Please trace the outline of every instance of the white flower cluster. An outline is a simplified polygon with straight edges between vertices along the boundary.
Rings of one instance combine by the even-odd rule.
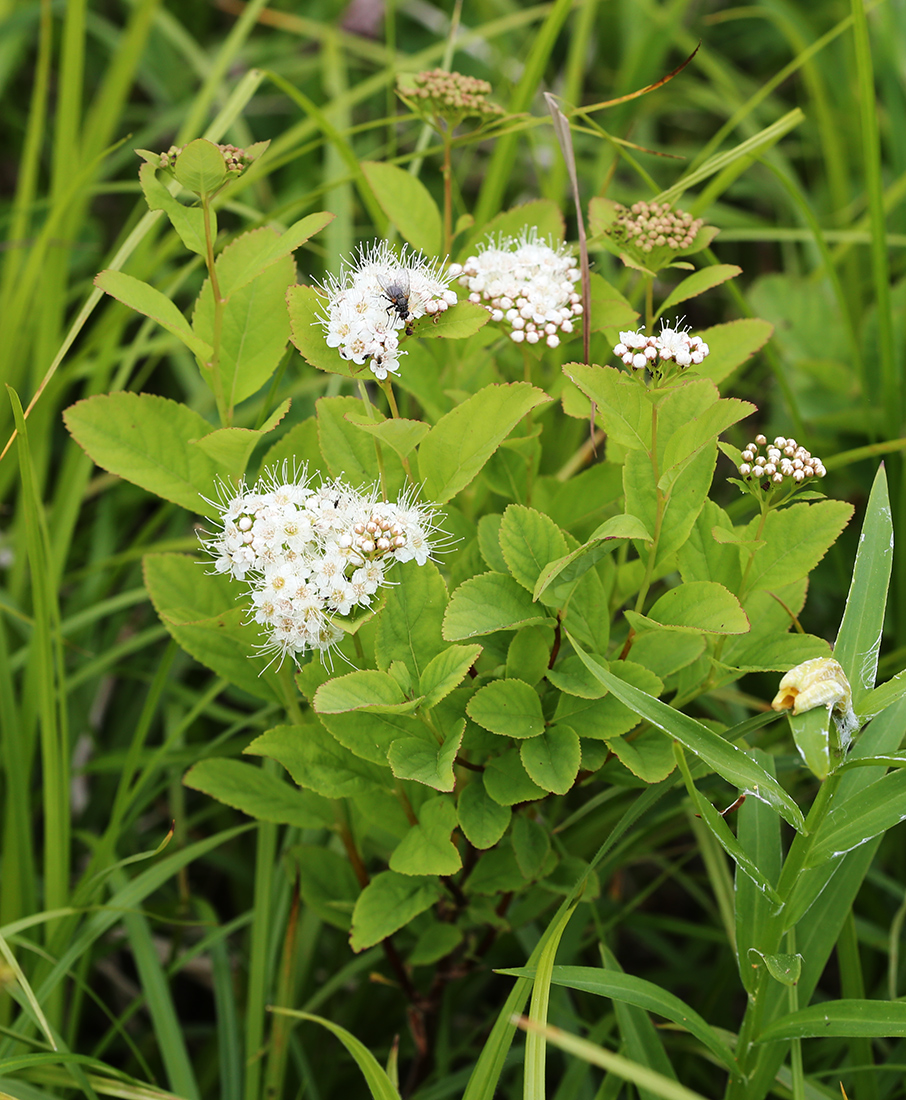
[[[741,452],[743,461],[737,469],[742,476],[760,480],[767,477],[775,484],[781,484],[786,477],[799,484],[811,477],[823,478],[827,471],[820,459],[811,455],[809,451],[802,447],[792,438],[778,437],[768,446],[765,435],[759,435]],[[766,448],[764,456],[760,452],[760,448]]]
[[[655,336],[648,336],[641,332],[620,332],[620,342],[613,348],[614,352],[626,365],[638,370],[645,368],[653,369],[654,360],[675,361],[679,367],[684,368],[692,364],[700,364],[710,353],[709,347],[699,336],[690,336],[688,330],[663,326],[661,332]]]
[[[409,254],[406,247],[397,255],[383,240],[360,250],[355,261],[344,265],[339,276],[329,276],[322,289],[328,300],[323,315],[319,318],[328,346],[337,348],[342,357],[358,365],[368,364],[377,378],[382,381],[391,373],[398,374],[400,356],[406,353],[399,347],[399,332],[404,329],[410,335],[412,321],[426,315],[435,317],[457,303],[457,294],[447,287],[452,277],[449,271],[442,272],[436,262],[430,261],[420,252]]]
[[[509,324],[512,341],[536,344],[543,339],[550,348],[558,346],[561,333],[567,334],[573,331],[573,319],[582,313],[581,295],[575,288],[581,277],[577,261],[563,243],[555,249],[548,241],[538,240],[537,229],[533,228],[516,238],[510,236],[491,238],[461,265],[454,264],[447,270],[470,290],[469,300],[488,308],[493,321]]]
[[[263,649],[281,656],[331,648],[344,634],[333,622],[334,616],[346,616],[356,607],[367,607],[378,589],[386,584],[385,573],[396,562],[414,561],[423,566],[436,548],[434,514],[404,493],[395,504],[378,500],[376,490],[361,493],[337,478],[312,485],[305,469],[288,478],[286,466],[264,474],[251,489],[242,484],[233,498],[220,504],[222,530],[200,541],[214,559],[214,571],[246,582],[251,600],[250,619],[264,627],[268,637]]]

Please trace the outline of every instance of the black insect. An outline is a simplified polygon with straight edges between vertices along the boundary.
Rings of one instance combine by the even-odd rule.
[[[390,304],[385,311],[389,314],[397,314],[406,324],[406,335],[412,335],[412,324],[414,320],[409,308],[410,288],[408,271],[403,270],[393,273],[385,278],[378,276],[378,281],[382,291],[382,295]]]

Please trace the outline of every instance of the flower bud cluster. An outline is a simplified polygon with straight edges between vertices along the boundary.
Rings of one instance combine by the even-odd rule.
[[[358,365],[368,364],[375,376],[382,381],[391,373],[398,374],[401,356],[407,354],[400,349],[400,329],[410,335],[412,321],[426,315],[436,317],[457,303],[457,295],[448,285],[452,277],[450,271],[441,271],[437,263],[426,259],[421,252],[409,254],[406,246],[397,256],[383,240],[360,249],[356,259],[344,265],[339,276],[329,276],[322,290],[327,299],[324,312],[319,318],[328,346],[337,348],[342,357]]]
[[[285,463],[282,469],[265,473],[251,489],[242,484],[230,500],[215,503],[221,514],[219,532],[200,540],[214,560],[213,570],[245,582],[250,599],[249,618],[264,628],[266,639],[263,649],[281,657],[332,648],[344,635],[334,621],[370,604],[377,590],[388,583],[384,576],[393,563],[413,560],[423,566],[437,547],[434,513],[404,493],[396,503],[378,500],[376,489],[360,493],[339,478],[312,484],[305,469],[289,478]]]
[[[741,454],[743,460],[738,469],[739,474],[746,478],[760,481],[768,478],[773,485],[781,485],[785,480],[800,484],[810,478],[823,478],[827,472],[820,459],[811,455],[809,451],[798,445],[796,439],[777,436],[770,445],[764,435],[757,435],[754,441],[748,444]]]
[[[669,203],[648,203],[643,201],[635,203],[629,208],[616,204],[616,217],[608,229],[608,234],[616,240],[633,246],[644,253],[650,253],[656,248],[665,247],[675,251],[691,247],[699,230],[704,225],[703,218],[694,219],[690,213],[673,209]]]
[[[487,99],[492,90],[491,84],[486,81],[455,72],[450,72],[437,68],[416,73],[412,80],[416,88],[407,88],[402,91],[406,97],[423,101],[418,105],[422,110],[449,120],[455,124],[469,116],[499,116],[505,113],[503,108]]]
[[[237,175],[256,159],[256,156],[251,154],[246,150],[230,144],[219,144],[214,143],[223,157],[226,171]],[[174,167],[179,155],[186,146],[171,145],[168,150],[160,154],[159,167],[163,169]]]
[[[581,278],[577,260],[563,243],[554,248],[548,241],[539,240],[536,228],[532,228],[517,238],[509,236],[488,239],[463,265],[452,264],[448,271],[470,290],[469,300],[488,308],[493,321],[509,326],[510,338],[517,343],[537,344],[543,340],[551,349],[559,345],[561,334],[570,334],[574,328],[574,319],[582,314],[581,294],[575,289]]]
[[[674,328],[664,326],[658,335],[647,336],[642,332],[620,332],[620,342],[613,348],[614,352],[626,365],[638,370],[646,368],[652,371],[658,370],[658,363],[674,361],[680,368],[701,364],[710,352],[709,346],[698,336],[690,336],[688,329]]]

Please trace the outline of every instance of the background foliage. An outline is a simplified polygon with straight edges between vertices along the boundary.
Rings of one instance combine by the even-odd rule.
[[[744,274],[687,305],[694,330],[753,316],[772,322],[775,336],[722,391],[756,403],[765,435],[793,433],[826,461],[830,495],[855,505],[856,519],[811,576],[804,626],[810,634],[834,640],[879,454],[887,453],[894,529],[904,531],[906,487],[901,468],[906,102],[901,82],[906,16],[897,3],[873,4],[866,19],[843,4],[766,2],[738,9],[685,2],[466,3],[453,52],[448,54],[451,5],[290,5],[8,2],[0,7],[5,252],[0,287],[0,375],[28,404],[28,459],[14,446],[0,462],[5,566],[0,625],[3,838],[0,1086],[11,1095],[157,1095],[155,1087],[113,1083],[116,1070],[184,1097],[332,1096],[362,1086],[356,1064],[315,1026],[264,1010],[270,1003],[328,1017],[393,1066],[396,1034],[404,1080],[415,1057],[399,975],[377,946],[354,955],[337,914],[298,903],[298,875],[344,875],[308,822],[258,824],[182,784],[186,769],[209,757],[235,756],[282,717],[282,709],[209,673],[170,639],[148,599],[142,557],[197,547],[186,512],[96,468],[64,430],[60,411],[93,394],[140,391],[179,401],[212,423],[217,411],[188,351],[168,333],[106,298],[91,283],[99,269],[123,266],[187,308],[205,275],[161,217],[149,226],[133,148],[163,149],[203,134],[241,146],[270,139],[268,155],[217,214],[229,234],[327,209],[337,216],[296,255],[300,268],[317,277],[393,221],[363,186],[361,164],[426,157],[420,178],[442,204],[438,149],[394,97],[395,74],[443,63],[492,81],[495,99],[524,120],[495,142],[456,149],[456,204],[482,225],[502,210],[541,198],[571,212],[568,176],[540,93],[551,89],[567,104],[598,104],[656,81],[703,43],[691,64],[662,90],[593,115],[573,133],[582,198],[647,199],[714,155],[752,141],[752,156],[732,159],[682,202],[721,230],[714,250]],[[555,834],[573,857],[588,861],[628,811],[632,828],[616,836],[570,923],[551,923],[557,894],[535,890],[482,946],[481,963],[444,985],[419,1096],[459,1095],[513,982],[492,969],[525,966],[534,948],[561,935],[557,963],[575,966],[607,962],[681,997],[708,1021],[739,1021],[745,1002],[733,951],[732,878],[681,785],[671,780],[658,800],[605,784],[564,809]],[[819,997],[896,999],[904,981],[899,945],[906,900],[902,847],[897,833],[881,842],[819,986]],[[810,1089],[843,1082],[850,1096],[901,1096],[903,1040],[845,1037],[804,1045]],[[556,983],[532,1014],[645,1062],[656,1060],[647,1016]],[[293,424],[303,424],[319,397],[355,393],[343,379],[312,370],[294,352],[281,361],[266,411],[291,397]],[[559,1097],[618,1096],[621,1077],[549,1053],[549,1090]],[[718,1094],[727,1074],[682,1032],[666,1033],[673,1074],[706,1097]],[[754,674],[700,708],[697,717],[732,725],[763,709],[777,676]],[[906,573],[896,558],[878,682],[906,664]],[[759,741],[803,806],[817,787],[796,758],[785,722],[773,724]],[[633,297],[634,278],[603,252],[594,252],[596,271]],[[427,997],[439,944],[425,943],[416,994]],[[514,1048],[506,1058],[502,1089],[517,1094],[524,1056]],[[597,127],[683,162],[618,148]],[[253,399],[236,414],[242,427],[259,428],[265,412]],[[13,431],[15,402],[0,405],[0,443]],[[718,781],[705,789],[717,803],[730,789]],[[63,1053],[49,1051],[43,1020]],[[38,990],[42,1017],[23,991]],[[262,783],[280,773],[265,762]],[[570,423],[578,447],[585,427]]]

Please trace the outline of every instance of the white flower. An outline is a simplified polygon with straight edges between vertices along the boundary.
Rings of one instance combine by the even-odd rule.
[[[562,243],[555,248],[548,241],[540,240],[535,227],[518,237],[504,236],[488,238],[462,266],[458,279],[470,292],[468,300],[486,306],[494,322],[507,324],[513,342],[538,343],[543,337],[551,348],[559,343],[557,332],[569,333],[573,329],[571,318],[581,313],[581,296],[575,289],[581,276],[576,260]]]
[[[213,559],[213,572],[227,573],[247,586],[249,620],[261,625],[265,633],[263,648],[283,660],[288,653],[294,658],[309,650],[330,650],[344,635],[333,620],[349,615],[355,606],[368,607],[378,589],[386,584],[385,573],[396,561],[424,564],[441,548],[433,510],[415,501],[413,493],[405,491],[396,502],[379,501],[376,488],[362,492],[335,478],[311,486],[306,468],[296,469],[290,478],[286,462],[282,468],[265,473],[251,489],[242,484],[230,498],[212,502],[220,513],[220,531],[200,540]]]
[[[620,332],[620,342],[613,348],[614,352],[626,365],[638,370],[645,368],[656,369],[651,365],[655,359],[666,362],[673,361],[682,369],[692,364],[700,365],[711,350],[698,336],[690,336],[688,329],[672,328],[662,323],[661,332],[655,336],[647,336],[642,331],[632,332]]]
[[[343,262],[339,276],[329,276],[322,290],[326,297],[325,312],[319,319],[328,346],[336,348],[342,357],[359,365],[367,363],[379,381],[399,371],[400,357],[406,353],[399,347],[399,332],[404,329],[408,335],[414,320],[426,315],[437,316],[456,303],[458,296],[447,286],[453,276],[448,269],[445,273],[436,261],[430,261],[420,252],[409,253],[407,245],[397,255],[384,240],[359,249],[358,255],[352,262]]]

